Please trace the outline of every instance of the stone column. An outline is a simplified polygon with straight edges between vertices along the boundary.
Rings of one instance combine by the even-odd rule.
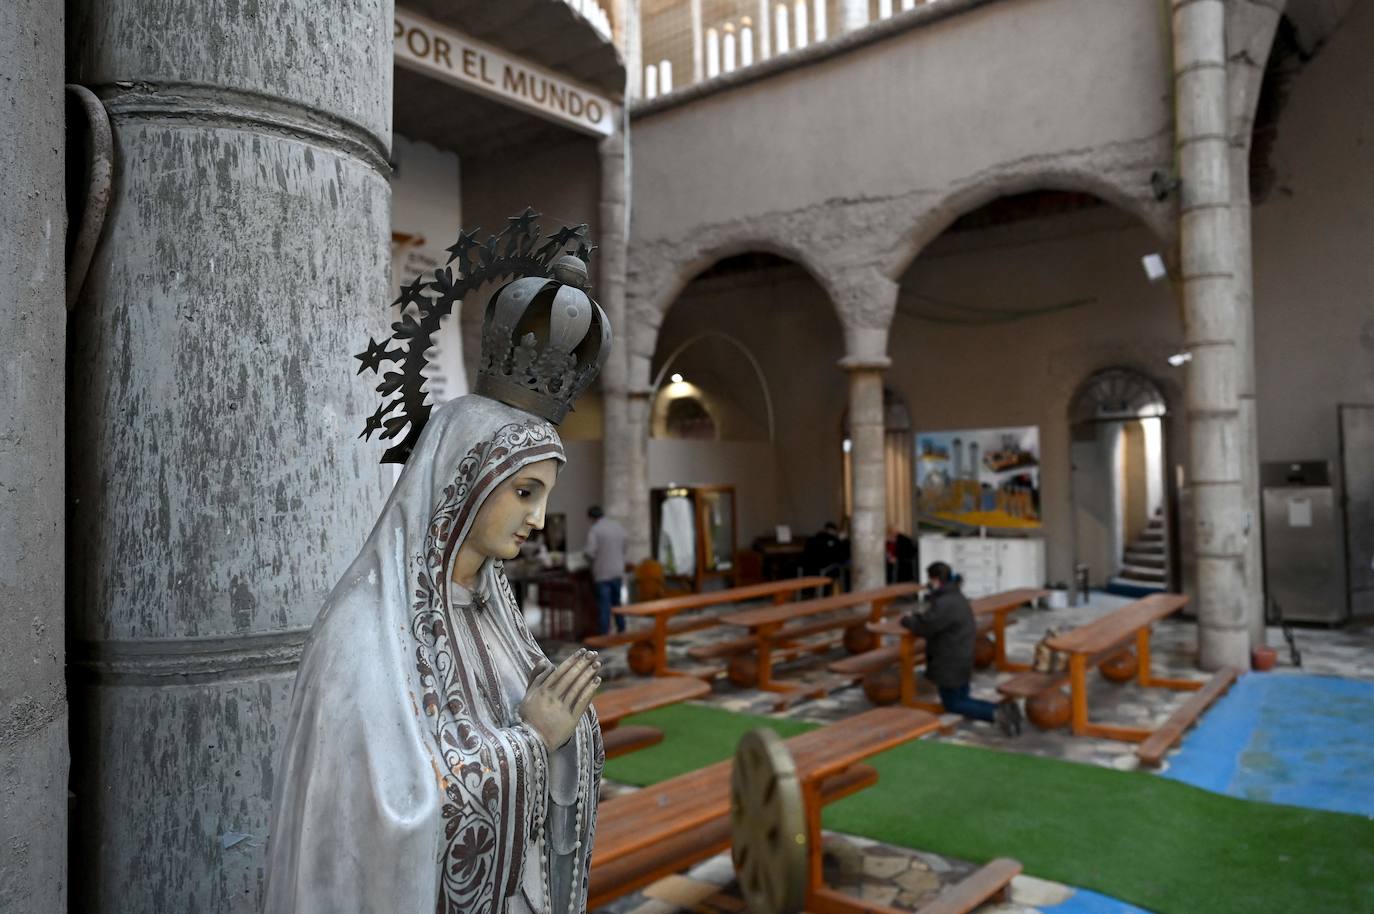
[[[1249,529],[1244,556],[1247,626],[1252,647],[1265,644],[1265,598],[1260,524],[1261,512],[1254,346],[1254,310],[1252,222],[1249,166],[1254,116],[1265,67],[1280,18],[1280,10],[1263,3],[1245,2],[1229,6],[1227,27],[1229,141],[1233,259],[1236,316],[1235,335],[1238,374],[1237,387],[1242,494]]]
[[[774,19],[772,13],[772,5],[770,0],[759,0],[757,32],[759,43],[758,63],[771,57],[771,43]]]
[[[885,583],[886,483],[884,448],[883,375],[891,360],[858,359],[846,358],[839,363],[849,374],[849,434],[851,441],[850,455],[853,481],[852,503],[853,509],[850,525],[853,574],[852,588],[858,590],[880,587]]]
[[[849,375],[849,432],[851,441],[852,493],[853,514],[850,527],[854,589],[874,588],[885,584],[886,480],[884,447],[883,372],[891,363],[886,354],[888,331],[896,305],[898,285],[873,269],[857,268],[842,271],[833,283],[828,284],[845,324],[846,354],[839,364]]]
[[[1245,559],[1253,524],[1247,525],[1242,480],[1241,427],[1237,397],[1241,355],[1236,346],[1236,285],[1230,178],[1224,0],[1172,0],[1177,143],[1180,181],[1180,256],[1186,344],[1192,354],[1186,385],[1198,582],[1199,664],[1206,670],[1228,665],[1246,670],[1249,662],[1248,598]]]
[[[703,23],[702,0],[690,0],[689,6],[692,44],[693,78],[693,83],[701,82],[705,77],[704,34]]]
[[[847,33],[867,25],[869,20],[869,7],[868,0],[839,0],[841,6],[840,10],[841,14],[840,21],[841,33]]]
[[[66,236],[63,42],[64,6],[61,0],[20,0],[0,6],[0,83],[6,87],[5,122],[0,138],[0,298],[6,313],[6,330],[0,337],[0,594],[0,912],[66,911],[68,726],[64,663],[64,428],[66,329],[64,242]]]
[[[649,494],[649,460],[650,418],[653,390],[650,384],[650,357],[628,351],[629,387],[627,393],[627,423],[624,438],[615,444],[627,450],[628,482],[620,483],[628,488],[629,510],[627,560],[636,562],[651,556],[652,537],[650,523]],[[611,441],[606,441],[607,448],[614,446]]]
[[[359,548],[379,512],[393,470],[376,464],[383,446],[357,437],[378,398],[350,355],[387,331],[393,5],[387,0],[345,0],[328,8],[296,0],[269,5],[180,3],[173,0],[74,0],[69,59],[71,78],[97,90],[111,113],[118,164],[108,223],[72,325],[68,553],[73,692],[73,859],[81,861],[71,911],[257,912],[274,778],[300,647],[323,601]]]
[[[613,349],[600,374],[600,387],[603,399],[602,463],[603,467],[602,504],[607,514],[629,526],[629,454],[621,444],[627,437],[627,386],[629,326],[626,317],[626,259],[628,208],[628,191],[626,158],[628,118],[622,118],[622,127],[600,143],[601,187],[598,281],[599,302],[605,311],[614,335]]]

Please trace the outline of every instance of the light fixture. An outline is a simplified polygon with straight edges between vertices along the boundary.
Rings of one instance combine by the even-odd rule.
[[[850,438],[845,438],[842,442],[842,449],[845,454],[851,453],[852,446],[852,442]]]
[[[1142,257],[1142,264],[1145,272],[1150,282],[1157,282],[1167,277],[1167,270],[1162,257],[1157,253],[1152,253]]]
[[[670,380],[674,383],[682,383],[684,379],[682,374],[678,373],[671,374]]]
[[[1179,367],[1191,361],[1192,357],[1192,352],[1181,352],[1173,355],[1169,356],[1167,360],[1170,365],[1175,367]]]

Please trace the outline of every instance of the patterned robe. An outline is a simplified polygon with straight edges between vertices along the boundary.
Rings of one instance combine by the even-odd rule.
[[[504,480],[529,463],[563,456],[561,442],[550,424],[487,398],[468,396],[436,409],[364,548],[329,597],[313,628],[300,666],[283,756],[275,776],[273,824],[269,842],[265,914],[392,914],[581,914],[584,910],[603,752],[597,723],[590,709],[567,744],[552,753],[517,713],[532,671],[545,657],[525,626],[498,560],[483,565],[473,594],[451,583],[452,563],[484,499]]]

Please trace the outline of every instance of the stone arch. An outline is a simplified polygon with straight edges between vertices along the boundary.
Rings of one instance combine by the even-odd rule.
[[[824,292],[840,325],[847,328],[847,319],[831,272],[808,251],[791,242],[750,234],[712,239],[711,243],[698,246],[690,242],[668,245],[656,245],[652,252],[634,252],[627,280],[631,323],[629,343],[631,384],[640,387],[649,386],[649,366],[658,343],[658,337],[664,318],[692,281],[712,266],[730,257],[753,252],[770,254],[785,259],[805,272]]]
[[[1141,178],[1142,190],[1133,193],[1118,179],[1106,176],[1104,172],[1071,165],[1045,169],[1026,170],[1010,165],[997,173],[980,175],[952,188],[932,205],[924,207],[884,261],[881,273],[897,281],[927,246],[942,234],[959,218],[1000,198],[1036,191],[1058,191],[1087,193],[1133,216],[1146,226],[1167,247],[1172,247],[1176,233],[1171,200],[1155,201],[1150,194],[1148,176],[1140,166],[1135,169]]]

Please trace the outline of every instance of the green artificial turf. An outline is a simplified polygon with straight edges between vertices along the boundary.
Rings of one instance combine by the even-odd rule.
[[[1222,914],[1226,912],[1374,912],[1374,821],[1358,816],[1254,802],[1216,794],[1153,775],[930,741],[903,744],[868,761],[880,772],[879,784],[826,808],[825,828],[975,862],[1003,856],[1019,859],[1029,874],[1106,894],[1162,914]],[[606,777],[626,783],[646,785],[728,758],[741,734],[763,724],[789,737],[815,726],[679,703],[629,720],[662,728],[666,738],[660,745],[607,762]]]

